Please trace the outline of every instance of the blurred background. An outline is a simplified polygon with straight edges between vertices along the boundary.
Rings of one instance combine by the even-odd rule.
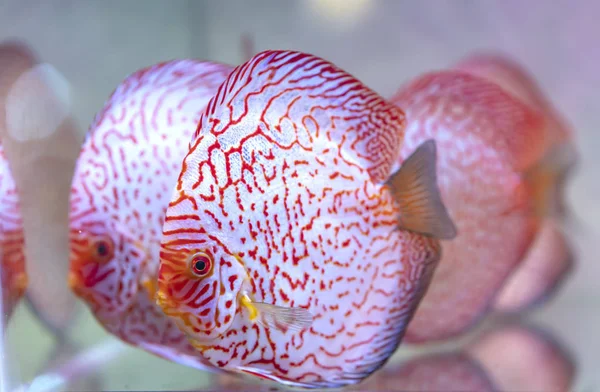
[[[567,1],[478,1],[312,0],[126,1],[56,0],[49,2],[38,0],[5,0],[0,2],[0,41],[16,38],[31,46],[42,61],[53,65],[70,83],[70,107],[82,138],[89,125],[112,91],[127,75],[140,68],[169,59],[194,57],[237,65],[245,60],[243,37],[250,37],[255,52],[270,49],[290,49],[308,52],[323,57],[349,72],[385,97],[390,96],[406,81],[426,71],[447,67],[476,50],[487,49],[509,54],[532,73],[550,99],[574,127],[581,162],[568,183],[568,202],[582,225],[568,233],[577,255],[577,266],[550,303],[532,313],[529,318],[552,333],[569,352],[576,366],[576,376],[571,391],[600,391],[600,338],[597,333],[600,325],[600,263],[596,260],[600,250],[600,185],[597,174],[600,169],[600,138],[596,132],[600,120],[600,51],[598,46],[600,2],[591,0]],[[207,375],[156,358],[139,350],[129,349],[117,359],[98,369],[103,376],[102,388],[109,390],[179,390],[208,386]],[[52,353],[52,338],[36,320],[25,305],[21,303],[8,328],[9,366],[19,380],[31,380]],[[73,328],[74,340],[84,348],[109,338],[80,303]],[[407,350],[401,348],[398,357]]]

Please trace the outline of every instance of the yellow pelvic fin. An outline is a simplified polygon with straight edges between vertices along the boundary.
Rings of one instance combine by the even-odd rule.
[[[241,298],[240,300],[240,304],[246,308],[249,312],[250,313],[249,317],[251,321],[255,321],[258,316],[258,311],[251,300],[248,295],[244,294]]]

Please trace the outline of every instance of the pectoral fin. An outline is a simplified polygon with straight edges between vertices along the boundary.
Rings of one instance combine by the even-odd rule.
[[[400,207],[400,213],[399,224],[400,228],[441,239],[452,239],[456,237],[457,230],[442,201],[436,178],[436,145],[434,140],[430,139],[421,144],[403,163],[399,170],[392,175],[386,183]]]
[[[250,320],[255,321],[265,327],[275,328],[283,332],[290,330],[298,332],[310,327],[314,317],[305,309],[297,307],[293,308],[289,307],[285,307],[252,301],[248,296],[243,296],[239,302],[250,312]]]

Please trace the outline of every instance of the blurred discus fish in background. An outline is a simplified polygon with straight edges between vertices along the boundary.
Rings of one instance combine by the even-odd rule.
[[[545,150],[540,141],[545,136],[544,117],[493,82],[461,71],[446,70],[427,73],[414,79],[401,88],[391,100],[406,112],[407,120],[406,138],[401,155],[407,157],[425,140],[433,138],[438,144],[438,178],[443,200],[460,233],[455,240],[443,244],[443,255],[430,288],[408,328],[406,342],[417,343],[440,340],[458,336],[474,325],[485,315],[510,274],[522,261],[540,226],[540,220],[534,214],[535,203],[524,176],[525,172],[543,157]]]
[[[121,82],[93,122],[78,159],[72,186],[70,205],[70,263],[69,284],[75,293],[87,304],[94,315],[106,330],[132,345],[169,360],[201,369],[218,369],[203,360],[172,321],[163,314],[154,301],[159,258],[159,242],[166,209],[186,152],[202,111],[233,68],[227,65],[197,60],[185,59],[160,63],[137,71]]]

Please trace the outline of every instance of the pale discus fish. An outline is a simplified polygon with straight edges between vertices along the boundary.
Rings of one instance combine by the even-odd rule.
[[[166,208],[190,140],[203,109],[232,69],[228,65],[192,60],[179,60],[158,64],[141,70],[128,77],[119,85],[93,123],[78,160],[71,192],[70,229],[71,267],[69,279],[72,289],[87,303],[97,319],[107,330],[124,341],[166,359],[201,369],[216,368],[205,362],[170,319],[165,316],[155,303],[154,296],[159,258],[159,241]]]
[[[232,72],[204,112],[174,191],[164,224],[157,295],[159,303],[210,362],[221,368],[250,374],[297,387],[335,387],[357,383],[382,366],[400,343],[404,329],[427,286],[440,255],[439,238],[453,238],[456,232],[438,194],[435,171],[435,142],[425,142],[396,172],[391,170],[398,157],[404,138],[405,114],[345,72],[326,61],[308,54],[284,51],[261,52]]]
[[[543,118],[535,111],[494,83],[467,73],[456,71],[436,71],[419,76],[405,85],[392,99],[407,115],[406,137],[401,156],[408,157],[423,141],[434,138],[439,145],[438,177],[442,196],[450,214],[457,226],[459,234],[455,240],[444,244],[443,256],[432,283],[408,328],[405,342],[419,343],[450,338],[461,334],[481,320],[492,304],[495,296],[505,283],[508,276],[523,259],[539,226],[539,222],[534,213],[535,199],[523,174],[542,157],[545,148],[539,143],[545,131]]]

